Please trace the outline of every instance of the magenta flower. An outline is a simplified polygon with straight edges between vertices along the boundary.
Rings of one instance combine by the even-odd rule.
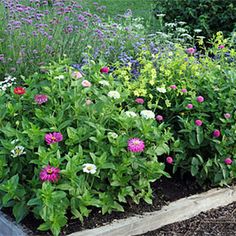
[[[196,49],[194,48],[188,48],[187,50],[186,48],[186,53],[190,55],[193,55],[196,51]]]
[[[38,103],[40,105],[47,102],[48,100],[48,96],[43,94],[37,94],[39,95],[35,95],[34,99],[36,103]]]
[[[187,93],[187,89],[183,88],[185,89],[181,89],[182,94],[183,93]]]
[[[49,145],[53,143],[55,143],[59,142],[63,140],[63,136],[62,135],[60,132],[52,132],[54,133],[49,133],[45,135],[45,140],[47,143]]]
[[[193,108],[193,104],[187,104],[187,106],[185,106],[189,109],[192,109]]]
[[[202,96],[198,96],[196,100],[198,100],[196,101],[200,103],[204,102],[204,97]]]
[[[175,85],[170,85],[169,87],[172,89],[177,89],[177,86]]]
[[[166,161],[168,164],[172,164],[173,162],[173,158],[170,156],[169,155],[166,159]]]
[[[220,130],[217,129],[213,131],[213,137],[217,137],[216,138],[220,136],[221,134]]]
[[[132,152],[140,152],[144,151],[145,146],[144,141],[138,138],[133,138],[129,140],[128,141],[128,150]]]
[[[157,115],[156,118],[156,120],[160,122],[164,120],[162,119],[164,119],[162,115]]]
[[[220,45],[219,44],[218,49],[222,49],[226,47],[224,45]]]
[[[231,114],[229,113],[225,113],[224,115],[225,119],[230,119],[231,118]]]
[[[200,126],[204,123],[200,120],[195,120],[195,124],[196,126]]]
[[[107,74],[109,72],[109,68],[108,67],[104,67],[100,69],[100,72],[103,73]]]
[[[55,167],[51,167],[49,164],[48,166],[42,169],[40,173],[40,180],[44,182],[46,181],[53,182],[57,182],[59,178],[59,175],[60,169]]]
[[[227,157],[224,161],[226,165],[231,165],[233,161],[232,160],[232,159],[228,157],[228,159]]]
[[[137,98],[136,97],[135,102],[139,104],[144,104],[144,99],[142,98]]]

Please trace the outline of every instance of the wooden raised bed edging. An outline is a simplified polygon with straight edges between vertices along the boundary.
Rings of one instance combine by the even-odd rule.
[[[116,220],[111,223],[97,228],[85,230],[73,233],[67,236],[126,236],[142,234],[159,228],[169,224],[185,220],[193,217],[197,215],[202,212],[210,210],[214,208],[222,207],[232,203],[236,200],[236,186],[232,186],[232,187],[220,189],[216,188],[200,194],[196,194],[170,203],[169,205],[165,206],[160,210],[149,213],[145,213],[141,215],[137,215],[126,219]],[[0,211],[0,236],[27,236],[29,231],[21,227],[7,219],[8,217]]]
[[[229,188],[219,189],[213,189],[206,192],[200,194],[196,194],[189,197],[180,199],[171,203],[168,205],[163,207],[161,210],[143,214],[144,215],[139,215],[115,221],[107,225],[92,229],[85,230],[78,232],[73,233],[68,236],[126,236],[142,234],[150,231],[155,230],[169,224],[185,220],[193,217],[203,212],[216,208],[228,205],[236,200],[236,187],[233,186]]]

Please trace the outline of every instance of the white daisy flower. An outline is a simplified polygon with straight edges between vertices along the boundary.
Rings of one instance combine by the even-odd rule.
[[[136,117],[137,115],[135,112],[131,111],[126,111],[125,114],[126,116],[131,117]]]
[[[94,174],[96,173],[96,169],[97,169],[96,165],[88,163],[84,164],[83,165],[83,172],[87,173]]]
[[[110,85],[108,81],[104,80],[100,80],[102,81],[99,81],[99,85],[100,84],[103,86],[109,86]]]
[[[118,134],[114,132],[108,132],[108,136],[114,139],[116,139],[118,136]]]
[[[24,152],[24,147],[22,146],[17,146],[12,150],[11,151],[11,155],[12,157],[16,157],[26,154],[25,150]]]
[[[121,98],[120,97],[120,93],[117,91],[110,91],[107,95],[112,98],[117,99]]]
[[[155,114],[150,110],[143,110],[143,112],[142,110],[140,114],[143,118],[148,119],[154,119],[155,118]]]
[[[158,87],[156,88],[158,92],[162,93],[166,93],[166,89],[162,87]]]

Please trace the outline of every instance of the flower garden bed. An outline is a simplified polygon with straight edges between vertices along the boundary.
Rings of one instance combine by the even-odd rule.
[[[24,222],[35,232],[42,231],[43,235],[51,233],[56,236],[70,233],[69,227],[75,228],[70,232],[91,227],[96,227],[106,219],[130,217],[134,213],[159,210],[165,203],[169,185],[174,198],[179,191],[173,191],[173,182],[164,183],[165,178],[171,178],[177,174],[194,177],[193,187],[197,183],[201,186],[219,186],[230,185],[236,176],[236,124],[236,109],[234,99],[236,95],[235,70],[236,51],[231,40],[226,40],[220,32],[213,38],[212,47],[201,51],[192,45],[180,44],[181,40],[186,37],[185,30],[178,27],[177,38],[170,42],[172,36],[167,38],[165,34],[146,35],[144,27],[139,20],[132,21],[130,10],[116,22],[104,22],[102,18],[88,12],[76,1],[4,0],[0,6],[1,30],[4,40],[1,39],[0,69],[1,79],[0,88],[0,208],[12,215],[18,223]],[[186,196],[191,192],[187,191],[182,197]],[[203,42],[199,39],[198,46]]]
[[[113,213],[109,215],[102,216],[99,212],[95,212],[85,221],[83,225],[77,221],[73,220],[69,220],[67,226],[62,230],[61,235],[80,236],[92,235],[96,236],[111,235],[135,235],[142,234],[162,227],[173,223],[192,218],[200,213],[219,207],[223,207],[236,201],[236,187],[225,188],[221,189],[217,188],[204,192],[192,195],[191,194],[195,192],[204,191],[199,187],[194,186],[194,181],[175,181],[166,179],[155,184],[156,193],[153,205],[152,206],[142,203],[139,205],[127,205],[125,213]],[[1,214],[0,221],[1,230],[0,235],[24,236],[37,235],[52,235],[49,233],[44,233],[37,231],[37,225],[40,223],[32,219],[32,217],[27,217],[23,222],[23,227],[12,222],[11,218],[6,219],[6,215]],[[185,195],[191,195],[188,197],[182,197]],[[153,231],[150,235],[156,235]],[[161,196],[160,193],[165,194]]]

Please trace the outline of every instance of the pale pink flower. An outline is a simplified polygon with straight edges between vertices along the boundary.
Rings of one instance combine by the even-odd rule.
[[[135,102],[139,104],[144,104],[144,99],[142,98],[137,98],[136,97]]]
[[[162,115],[157,115],[156,118],[156,120],[161,122],[162,120],[163,122],[163,118],[164,119]]]
[[[229,113],[225,113],[224,115],[225,119],[230,119],[231,118],[231,114]]]
[[[87,80],[83,80],[81,84],[82,84],[83,87],[91,87],[92,84],[90,84],[92,83]]]
[[[193,55],[196,51],[196,49],[194,48],[188,48],[187,50],[186,48],[186,53],[190,55]]]
[[[78,79],[82,78],[84,76],[78,71],[73,71],[75,72],[71,72],[73,73],[71,74],[73,78]]]

